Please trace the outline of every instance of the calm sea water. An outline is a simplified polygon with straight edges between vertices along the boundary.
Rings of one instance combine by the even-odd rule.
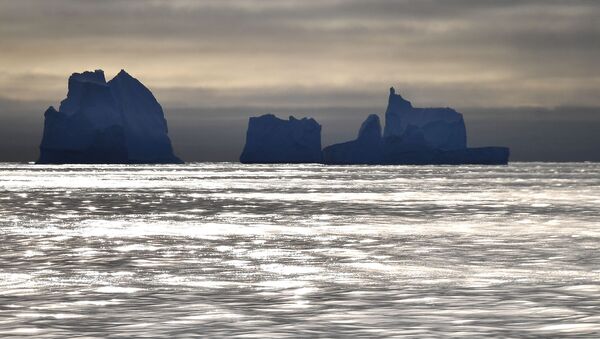
[[[248,165],[218,163],[163,166],[41,166],[17,164],[0,164],[0,336],[64,337],[189,337],[198,336],[254,338],[305,337],[598,337],[600,333],[600,164],[559,164],[519,163],[497,167],[391,166],[387,167],[298,165]]]

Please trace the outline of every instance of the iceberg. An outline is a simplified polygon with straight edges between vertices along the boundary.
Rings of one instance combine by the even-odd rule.
[[[281,119],[272,114],[267,114],[259,117],[250,117],[249,122],[244,149],[240,157],[240,162],[245,163],[320,163],[322,160],[321,141],[321,125],[311,118],[296,119],[291,115],[288,120]]]
[[[467,147],[467,143],[466,130],[462,114],[461,114],[450,108],[414,108],[410,102],[406,100],[400,95],[395,93],[393,86],[390,90],[388,105],[385,115],[386,123],[384,131],[384,138],[402,138],[418,149],[425,148],[443,150],[452,150],[463,149]]]
[[[355,140],[343,143],[331,145],[323,149],[323,155],[324,163],[331,164],[377,164],[382,162],[382,147],[381,124],[378,116],[374,114],[370,114],[362,124],[359,130],[358,136]]]
[[[40,156],[37,163],[44,164],[87,163],[101,164],[156,163],[183,163],[180,159],[174,155],[168,132],[167,123],[162,108],[148,88],[123,70],[107,83],[102,69],[91,72],[73,73],[69,79],[67,97],[61,102],[58,112],[53,106],[46,109],[43,135],[40,147]]]
[[[510,153],[509,149],[505,147],[494,147],[468,148],[466,130],[462,114],[450,108],[415,108],[391,87],[389,95],[388,106],[385,113],[386,122],[382,137],[377,138],[378,132],[381,136],[379,121],[376,115],[370,115],[360,128],[359,135],[356,140],[329,146],[324,149],[324,163],[329,164],[413,164],[417,165],[438,164],[447,164],[451,165],[464,164],[507,164]]]

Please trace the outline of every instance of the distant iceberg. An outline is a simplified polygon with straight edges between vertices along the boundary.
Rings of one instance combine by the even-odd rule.
[[[406,100],[400,95],[395,93],[395,89],[392,87],[389,94],[388,105],[385,115],[386,123],[383,136],[386,139],[403,139],[402,145],[406,146],[411,145],[417,149],[456,150],[467,148],[467,138],[463,115],[450,108],[414,108],[410,102]]]
[[[69,79],[67,98],[62,101],[58,111],[52,106],[45,113],[44,130],[40,150],[39,164],[90,163],[100,164],[105,163],[182,163],[174,154],[168,132],[167,125],[162,108],[150,91],[140,82],[123,70],[107,83],[102,69],[93,72],[73,73]]]
[[[322,163],[321,138],[321,126],[314,119],[310,118],[297,119],[289,116],[289,120],[285,120],[278,118],[272,114],[268,114],[258,117],[250,117],[246,138],[246,143],[240,158],[240,162],[245,163]]]
[[[328,146],[323,151],[325,164],[416,164],[420,165],[431,164],[507,164],[509,157],[509,149],[505,147],[495,147],[467,148],[467,141],[466,130],[462,114],[450,108],[414,108],[411,103],[395,92],[393,86],[390,91],[387,109],[385,115],[386,123],[382,137],[378,139],[376,130],[380,130],[378,117],[374,115],[369,116],[360,129],[358,140]],[[360,135],[366,130],[372,131],[368,142],[360,140],[367,138]]]
[[[383,154],[381,130],[381,125],[378,115],[372,114],[363,122],[359,130],[358,136],[355,140],[326,147],[323,151],[323,155],[324,163],[333,164],[378,164],[382,162]]]

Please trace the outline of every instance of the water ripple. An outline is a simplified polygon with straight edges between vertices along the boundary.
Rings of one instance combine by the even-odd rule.
[[[570,164],[520,163],[497,167],[463,166],[382,166],[248,165],[216,163],[155,166],[40,166],[0,163],[0,336],[33,336],[42,338],[146,336],[151,337],[311,337],[600,337],[600,165],[588,163]]]

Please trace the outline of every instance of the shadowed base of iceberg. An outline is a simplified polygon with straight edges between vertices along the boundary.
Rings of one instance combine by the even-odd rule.
[[[144,159],[136,159],[131,157],[126,146],[126,136],[122,126],[112,126],[102,131],[94,131],[89,147],[78,149],[64,149],[40,146],[40,156],[36,164],[183,164],[184,162],[170,152],[156,152],[155,157],[151,157]]]
[[[87,150],[83,151],[73,150],[46,150],[44,157],[39,159],[35,164],[48,165],[57,164],[55,165],[66,164],[184,164],[184,161],[176,157],[164,159],[142,160],[128,159],[126,155],[124,157],[114,153],[96,152]]]
[[[357,140],[347,142],[329,146],[323,149],[323,164],[370,164],[374,165],[383,163],[383,147],[375,147],[371,144],[363,143]]]
[[[371,165],[375,164],[380,165],[486,165],[504,165],[508,164],[510,152],[508,147],[492,147],[470,148],[449,151],[437,150],[396,150],[385,147],[377,149],[359,150],[360,146],[351,141],[347,143],[339,144],[328,147],[323,150],[325,164],[336,165]]]
[[[437,150],[400,152],[396,152],[384,154],[382,164],[396,164],[419,165],[507,165],[510,153],[508,147],[482,147],[480,148],[469,148],[447,151]]]
[[[112,154],[96,154],[85,151],[68,151],[62,150],[60,151],[47,151],[49,159],[45,158],[39,160],[34,164],[45,165],[82,164],[158,164],[184,164],[185,162],[178,158],[166,159],[159,159],[151,161],[139,161],[131,159],[124,159],[116,157]]]

